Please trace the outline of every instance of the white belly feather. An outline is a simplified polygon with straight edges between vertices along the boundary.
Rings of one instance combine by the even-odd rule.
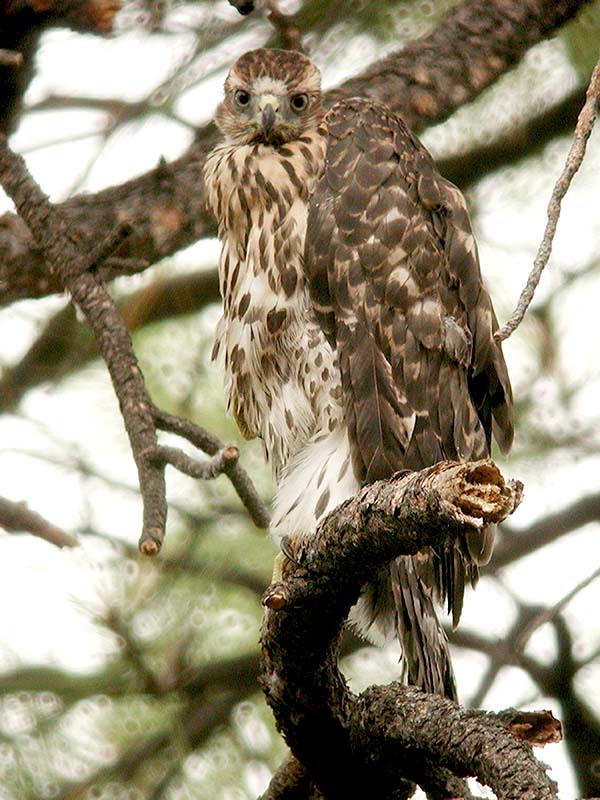
[[[226,146],[215,149],[207,161],[206,176],[209,203],[219,221],[223,247],[219,267],[224,314],[216,334],[215,351],[224,361],[228,407],[246,437],[260,436],[277,483],[271,532],[274,537],[314,532],[325,515],[356,493],[360,485],[353,472],[348,435],[343,412],[341,380],[336,356],[315,317],[302,270],[308,194],[315,175],[308,172],[308,162],[300,149],[290,160],[296,158],[295,169],[307,188],[303,197],[288,181],[278,152],[262,147]],[[389,613],[382,615],[373,623],[374,602],[362,596],[349,617],[373,642],[393,636]],[[286,187],[287,200],[273,203],[261,183],[251,183],[257,174]],[[317,135],[312,144],[316,150],[324,146]],[[248,177],[247,183],[235,177],[243,173]],[[293,153],[296,142],[286,146]]]

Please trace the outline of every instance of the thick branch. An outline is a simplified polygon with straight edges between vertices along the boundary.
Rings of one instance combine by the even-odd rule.
[[[469,529],[499,521],[509,515],[520,502],[522,486],[514,482],[506,483],[492,461],[471,464],[442,463],[428,469],[368,486],[355,498],[343,504],[326,518],[314,536],[295,539],[287,544],[293,558],[284,571],[283,582],[271,586],[265,594],[266,611],[262,637],[263,687],[279,726],[293,751],[327,799],[369,796],[369,788],[376,784],[384,797],[408,797],[408,781],[416,781],[437,797],[456,796],[458,780],[473,770],[502,797],[550,798],[555,796],[551,783],[524,744],[515,740],[500,717],[481,717],[459,710],[450,701],[397,685],[367,692],[357,698],[350,693],[337,667],[339,634],[345,618],[365,582],[393,558],[414,553],[426,546],[456,547]],[[520,776],[508,775],[501,755],[509,749]],[[438,744],[424,721],[435,718],[445,721],[437,726]],[[303,780],[294,769],[289,780]],[[498,752],[491,744],[494,740],[503,743]]]
[[[550,2],[539,0],[492,2],[488,0],[471,0],[453,9],[431,34],[377,62],[358,76],[345,82],[341,88],[329,93],[328,102],[355,95],[372,97],[400,113],[411,128],[421,130],[429,124],[442,121],[460,106],[473,100],[488,86],[517,63],[532,45],[548,36],[577,13],[582,3],[565,0]]]
[[[417,131],[448,116],[455,109],[478,96],[483,89],[516,63],[532,45],[548,36],[574,16],[586,0],[505,0],[501,3],[484,0],[470,0],[451,12],[432,34],[374,65],[327,96],[328,102],[357,94],[367,95],[388,103]],[[125,219],[130,222],[135,232],[117,254],[126,257],[136,256],[152,264],[203,237],[214,233],[215,228],[205,209],[202,174],[205,155],[217,141],[217,130],[211,124],[200,132],[196,144],[180,159],[126,183],[91,196],[80,196],[64,203],[60,211],[85,240],[98,230],[113,230]],[[0,234],[9,243],[0,248],[0,291],[6,304],[25,297],[37,297],[61,290],[60,282],[50,278],[42,256],[35,249],[23,226],[8,215],[0,220]],[[116,266],[112,274],[120,274]]]

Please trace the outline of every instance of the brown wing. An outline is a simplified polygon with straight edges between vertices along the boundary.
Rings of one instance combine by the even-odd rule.
[[[510,447],[513,435],[511,389],[501,349],[492,336],[498,324],[480,273],[477,253],[464,201],[458,189],[439,175],[429,155],[400,119],[382,107],[359,98],[337,103],[326,117],[328,143],[326,168],[309,204],[305,265],[315,312],[339,359],[346,415],[355,473],[365,483],[384,478],[401,469],[419,469],[445,459],[472,460],[489,455],[492,432],[504,452]],[[490,537],[484,533],[477,541],[469,542],[469,549],[399,561],[391,574],[397,605],[403,596],[414,598],[413,613],[405,602],[397,614],[397,625],[406,651],[426,651],[429,646],[438,650],[438,663],[448,656],[439,647],[440,630],[431,625],[428,596],[433,593],[446,600],[457,622],[462,606],[465,578],[475,579],[477,571],[473,561],[488,555]],[[409,674],[429,691],[448,692],[449,681],[435,676],[447,673],[445,662],[432,671],[419,656],[411,666],[409,654]],[[415,584],[423,597],[415,598]],[[415,642],[415,635],[430,641]]]
[[[462,194],[439,174],[427,152],[401,121],[384,108],[358,98],[336,104],[326,117],[329,137],[326,168],[310,203],[305,264],[314,305],[323,327],[339,355],[356,474],[366,482],[389,476],[394,470],[422,468],[443,459],[474,459],[488,455],[492,430],[503,451],[509,449],[513,436],[510,385],[500,346],[492,339],[497,322],[481,277],[476,248]]]

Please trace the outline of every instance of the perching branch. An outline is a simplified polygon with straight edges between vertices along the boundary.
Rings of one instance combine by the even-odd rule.
[[[520,502],[522,487],[518,482],[506,482],[491,460],[468,464],[445,463],[365,487],[357,496],[341,505],[324,520],[314,536],[294,539],[291,543],[293,560],[285,568],[282,581],[271,586],[264,595],[266,610],[262,634],[263,688],[284,737],[320,792],[329,799],[366,797],[375,784],[381,797],[409,797],[410,783],[418,783],[435,798],[457,797],[465,775],[474,774],[493,789],[499,798],[550,800],[557,790],[520,736],[528,737],[525,722],[513,712],[496,715],[462,710],[447,699],[395,684],[368,690],[358,697],[350,692],[337,666],[339,635],[345,618],[365,582],[397,556],[412,554],[427,546],[442,548],[455,546],[470,529],[497,522],[510,515]],[[531,737],[539,741],[539,729],[557,729],[549,714],[541,712],[535,725],[529,720]],[[284,772],[293,781],[306,782],[302,772],[288,764]],[[286,781],[282,772],[277,774],[278,783]]]
[[[166,464],[174,461],[172,450],[162,453],[157,440],[157,429],[161,428],[178,434],[213,456],[224,447],[216,439],[193,424],[162,413],[154,405],[149,396],[133,350],[130,335],[112,299],[96,275],[104,259],[109,257],[115,244],[121,241],[126,232],[121,228],[98,245],[77,241],[61,214],[49,201],[29,174],[22,158],[11,152],[4,140],[0,139],[0,182],[29,228],[51,269],[70,293],[73,302],[85,316],[93,332],[111,377],[137,468],[143,504],[143,526],[139,546],[143,554],[154,555],[159,551],[165,534],[167,507],[164,471]],[[266,524],[268,513],[257,514],[257,496],[246,473],[229,457],[221,462],[222,471],[229,475],[243,501],[252,501],[253,518]],[[214,463],[210,471],[212,477],[216,472]]]
[[[543,271],[547,264],[551,254],[553,241],[561,209],[561,203],[569,188],[573,178],[581,165],[597,114],[600,103],[600,58],[593,71],[586,97],[586,101],[579,115],[574,135],[574,141],[568,154],[565,166],[553,190],[547,212],[548,219],[543,238],[534,261],[534,265],[511,318],[493,335],[497,341],[502,341],[509,337],[519,325],[532,301]]]

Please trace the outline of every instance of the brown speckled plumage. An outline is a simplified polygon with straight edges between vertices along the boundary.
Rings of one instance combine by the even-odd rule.
[[[403,469],[419,469],[444,459],[474,460],[489,454],[492,432],[504,451],[513,439],[510,384],[500,346],[492,339],[497,322],[480,274],[477,252],[462,194],[438,173],[428,153],[397,116],[378,104],[357,98],[337,103],[326,116],[322,110],[318,71],[306,57],[293,52],[260,50],[242,56],[231,70],[217,120],[227,139],[208,159],[206,173],[209,202],[218,220],[223,249],[219,270],[225,310],[215,347],[225,358],[228,404],[245,435],[262,437],[278,483],[274,527],[275,534],[314,530],[320,518],[364,484]],[[445,601],[457,622],[466,581],[476,579],[477,563],[490,555],[492,533],[484,530],[478,540],[444,553],[425,552],[399,560],[367,588],[352,616],[359,628],[371,639],[399,634],[411,682],[431,691],[453,695],[453,677],[445,640],[432,600]]]

